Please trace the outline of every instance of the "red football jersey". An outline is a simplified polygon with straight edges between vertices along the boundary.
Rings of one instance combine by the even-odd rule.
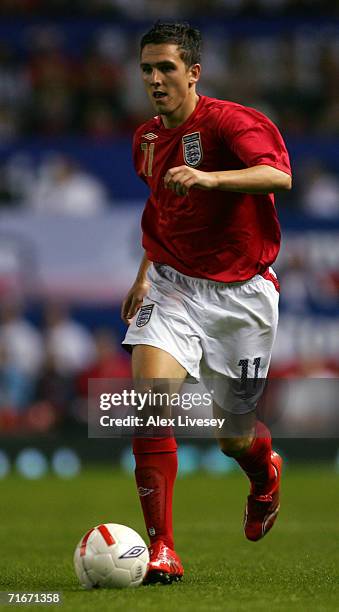
[[[195,110],[184,123],[175,128],[165,129],[160,115],[139,126],[135,134],[133,146],[134,161],[137,173],[147,184],[151,191],[142,217],[143,245],[149,260],[171,266],[180,272],[190,276],[211,279],[223,282],[233,282],[245,280],[265,271],[276,259],[280,244],[280,229],[275,208],[273,194],[263,195],[191,188],[186,196],[178,196],[172,190],[164,188],[164,177],[168,169],[185,164],[206,172],[239,169],[259,165],[269,165],[289,174],[291,173],[288,154],[283,140],[276,126],[259,111],[234,103],[201,96]]]

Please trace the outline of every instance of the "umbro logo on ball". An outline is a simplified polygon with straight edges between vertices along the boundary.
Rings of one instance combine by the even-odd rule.
[[[118,558],[121,558],[119,559],[126,558],[133,558],[138,557],[146,550],[145,547],[139,546],[134,546]]]

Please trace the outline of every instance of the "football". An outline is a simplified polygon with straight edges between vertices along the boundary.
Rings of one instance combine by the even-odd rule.
[[[135,587],[140,585],[146,573],[149,560],[149,555],[147,547],[144,541],[136,531],[124,525],[112,523],[105,523],[91,529],[82,537],[77,546],[74,555],[74,561],[75,571],[81,585],[85,588],[112,588]]]

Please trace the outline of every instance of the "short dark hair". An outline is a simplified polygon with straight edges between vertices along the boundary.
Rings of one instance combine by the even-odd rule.
[[[201,54],[202,38],[199,30],[191,27],[189,23],[185,22],[173,23],[163,22],[157,21],[149,31],[142,36],[140,44],[140,53],[147,44],[155,44],[172,43],[177,45],[181,51],[181,57],[187,67],[200,62],[201,58]]]

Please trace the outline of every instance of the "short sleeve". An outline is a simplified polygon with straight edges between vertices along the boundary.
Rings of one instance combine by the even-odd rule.
[[[137,171],[137,157],[139,142],[139,128],[134,134],[133,138],[132,147],[132,154],[134,166],[136,171]]]
[[[232,108],[220,113],[219,124],[219,136],[242,162],[248,167],[260,165],[269,165],[291,175],[291,168],[288,153],[283,139],[277,127],[265,115],[254,109],[238,106]]]
[[[140,140],[140,136],[142,133],[142,127],[144,126],[139,126],[135,133],[133,138],[132,149],[132,155],[134,167],[137,174],[143,181],[147,184],[146,178],[141,170],[143,162],[141,159]]]

